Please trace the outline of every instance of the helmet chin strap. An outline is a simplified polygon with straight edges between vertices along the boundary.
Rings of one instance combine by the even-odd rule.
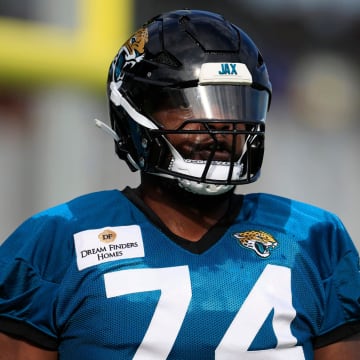
[[[200,182],[200,183],[196,182],[196,181],[184,179],[182,178],[178,178],[178,185],[185,190],[193,193],[199,195],[219,195],[227,192],[233,189],[235,185],[229,185],[209,184]]]
[[[111,136],[118,144],[121,140],[117,133],[110,127],[99,119],[94,119],[95,125],[102,130],[107,134]],[[140,169],[139,166],[133,159],[130,155],[131,154],[127,154],[127,159],[135,169],[139,170]]]

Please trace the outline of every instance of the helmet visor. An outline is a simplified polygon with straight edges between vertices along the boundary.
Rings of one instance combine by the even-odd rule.
[[[265,121],[269,99],[269,95],[267,91],[253,88],[249,86],[229,85],[200,85],[196,87],[182,88],[162,88],[159,92],[152,88],[149,95],[142,108],[142,113],[146,116],[150,118],[161,127],[171,128],[171,124],[159,124],[156,119],[156,113],[162,111],[183,110],[184,114],[184,120],[199,119],[206,119],[229,120],[250,123],[260,123]]]

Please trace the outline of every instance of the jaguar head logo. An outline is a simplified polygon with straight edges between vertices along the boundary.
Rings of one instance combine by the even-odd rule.
[[[258,256],[262,258],[266,258],[270,256],[272,251],[278,246],[278,242],[274,238],[273,236],[265,232],[253,230],[237,233],[232,234],[238,241],[240,245],[246,248],[255,252]]]
[[[128,54],[133,54],[142,55],[144,52],[144,47],[148,40],[148,32],[147,28],[140,28],[124,45],[127,49]]]
[[[110,69],[112,78],[118,85],[121,85],[123,75],[122,74],[122,70],[126,67],[130,68],[138,63],[143,60],[145,51],[145,46],[148,41],[148,28],[141,28],[131,36],[120,49],[114,60]]]

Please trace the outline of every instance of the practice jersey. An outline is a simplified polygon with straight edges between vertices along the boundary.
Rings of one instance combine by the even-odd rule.
[[[60,359],[113,360],[128,359],[143,360],[182,359],[210,360],[253,359],[302,360],[313,359],[313,348],[323,346],[360,331],[360,283],[358,254],[343,225],[335,215],[310,205],[267,194],[251,194],[233,197],[237,204],[231,214],[208,232],[195,246],[170,234],[150,212],[142,209],[121,192],[114,190],[88,194],[33,216],[18,228],[0,248],[0,331],[26,339],[44,348],[58,350]]]

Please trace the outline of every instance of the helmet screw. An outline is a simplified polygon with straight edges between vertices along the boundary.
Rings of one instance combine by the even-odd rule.
[[[149,72],[145,75],[149,78],[150,78],[152,74],[153,73]]]
[[[143,168],[145,164],[145,161],[143,157],[142,156],[139,160],[139,164],[141,168]]]
[[[143,138],[141,144],[144,149],[146,149],[148,144],[148,142],[146,138]]]

